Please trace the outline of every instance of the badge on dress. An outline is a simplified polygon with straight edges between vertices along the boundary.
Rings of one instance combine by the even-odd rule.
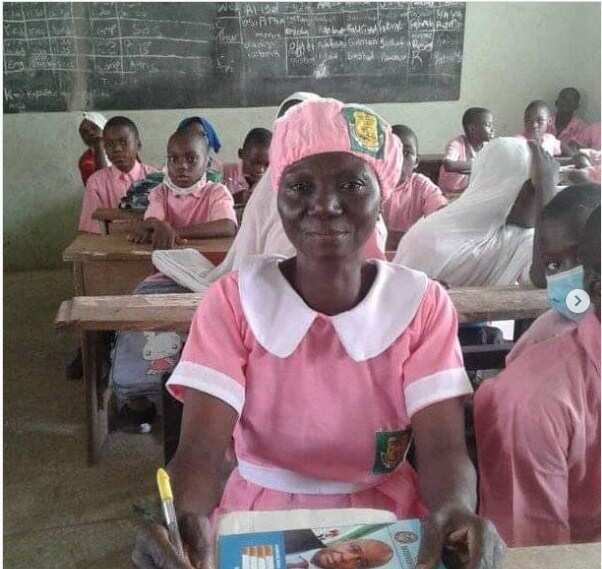
[[[376,433],[375,440],[375,458],[374,465],[372,470],[373,474],[384,474],[392,472],[401,462],[405,460],[409,449],[412,438],[412,430],[409,428],[403,431],[380,431]]]

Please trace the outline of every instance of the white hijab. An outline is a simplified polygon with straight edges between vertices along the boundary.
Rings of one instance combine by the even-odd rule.
[[[531,153],[525,140],[514,138],[498,138],[489,143],[477,156],[473,163],[471,179],[468,188],[456,201],[416,223],[400,241],[394,262],[425,272],[429,277],[447,282],[450,286],[500,286],[529,281],[528,276],[532,254],[533,230],[506,224],[506,219],[513,206],[524,183],[530,176]]]

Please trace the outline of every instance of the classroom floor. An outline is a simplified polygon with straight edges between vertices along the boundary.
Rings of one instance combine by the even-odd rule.
[[[4,567],[12,569],[118,569],[131,567],[129,558],[138,523],[142,519],[133,506],[149,507],[155,500],[154,471],[163,459],[159,435],[112,434],[106,452],[99,466],[88,467],[86,461],[86,442],[83,382],[65,380],[64,364],[77,342],[72,336],[56,332],[53,327],[54,316],[61,300],[72,296],[70,270],[4,274]]]

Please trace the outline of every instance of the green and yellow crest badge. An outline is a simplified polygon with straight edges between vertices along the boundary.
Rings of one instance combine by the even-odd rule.
[[[367,110],[350,107],[345,107],[342,111],[348,126],[351,150],[358,152],[367,154],[376,158],[382,158],[384,154],[384,131],[382,123],[378,116]]]
[[[384,474],[392,472],[399,464],[405,460],[412,441],[412,430],[409,428],[403,431],[380,431],[375,434],[375,456],[373,468],[372,470],[373,474]]]

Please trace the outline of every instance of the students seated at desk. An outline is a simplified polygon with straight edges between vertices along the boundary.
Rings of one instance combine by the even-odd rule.
[[[580,101],[580,94],[578,90],[572,87],[568,87],[560,90],[555,104],[557,111],[551,116],[551,120],[547,132],[553,135],[562,142],[580,141],[589,125],[577,116],[576,112],[579,107]]]
[[[563,153],[563,147],[560,140],[548,131],[552,123],[551,112],[549,107],[545,101],[541,100],[534,100],[529,103],[524,112],[524,132],[515,137],[537,142],[552,156],[561,156]]]
[[[167,170],[163,183],[150,191],[150,202],[145,214],[145,220],[139,225],[131,238],[135,242],[152,242],[154,249],[169,249],[190,239],[235,235],[236,217],[232,197],[224,185],[206,181],[206,170],[209,153],[209,139],[197,130],[184,127],[170,137],[167,148]],[[118,334],[113,355],[111,382],[125,426],[147,430],[142,425],[151,423],[159,406],[163,374],[169,373],[177,361],[182,343],[182,337],[175,333],[131,332]],[[146,279],[135,288],[134,294],[180,293],[188,291],[160,273],[156,273]]]
[[[156,172],[158,168],[142,163],[139,158],[139,153],[142,145],[137,127],[131,120],[123,116],[117,116],[110,119],[106,124],[103,131],[103,140],[106,153],[112,165],[98,171],[88,179],[82,205],[79,224],[79,231],[101,234],[99,222],[92,219],[92,215],[97,208],[117,208],[120,202],[133,182],[140,180],[152,172]]]
[[[494,137],[493,114],[487,108],[473,107],[466,110],[462,118],[464,133],[450,141],[447,145],[443,162],[439,172],[438,185],[445,194],[452,194],[461,192],[468,186],[471,170],[472,162],[477,153],[481,151],[484,145]]]
[[[393,125],[392,131],[401,141],[403,145],[403,160],[402,173],[399,181],[391,195],[382,205],[382,214],[388,231],[387,250],[395,250],[401,237],[419,219],[447,205],[447,200],[437,185],[424,175],[416,173],[415,170],[419,163],[418,140],[413,130],[404,125]]]
[[[223,182],[232,194],[236,204],[246,204],[253,190],[269,166],[269,151],[272,135],[268,129],[262,128],[254,128],[246,135],[242,147],[238,150],[239,162],[224,164]]]
[[[518,357],[529,346],[560,334],[576,326],[580,316],[570,311],[565,302],[566,295],[573,289],[580,286],[583,270],[577,259],[577,247],[586,223],[593,210],[600,205],[600,185],[588,184],[566,188],[555,196],[544,208],[536,224],[533,251],[533,261],[530,272],[532,283],[541,288],[547,288],[548,299],[551,309],[537,318],[519,339],[506,359],[507,364]]]
[[[85,187],[89,177],[97,171],[102,169],[110,165],[104,149],[103,138],[103,130],[106,124],[107,120],[101,113],[93,112],[84,112],[79,127],[79,133],[82,140],[88,148],[79,158],[78,165],[82,181]]]
[[[500,286],[528,282],[533,248],[533,229],[537,215],[554,194],[558,173],[558,164],[541,146],[515,138],[499,138],[488,143],[475,163],[469,186],[459,198],[442,209],[417,222],[400,241],[394,261],[408,267],[423,271],[431,278],[443,281],[451,286]]]
[[[461,548],[471,566],[500,567],[501,544],[492,525],[475,515],[475,475],[465,447],[462,398],[472,391],[463,367],[456,334],[457,317],[445,290],[422,274],[379,260],[364,261],[361,248],[374,231],[381,201],[400,178],[402,148],[388,124],[366,107],[325,99],[302,102],[276,122],[270,154],[271,185],[276,190],[281,223],[298,254],[288,259],[271,256],[255,257],[213,284],[196,312],[182,358],[167,386],[184,404],[180,445],[169,467],[188,551],[201,544],[202,534],[190,535],[199,515],[212,517],[213,524],[222,513],[238,510],[277,510],[303,508],[369,507],[389,510],[399,517],[426,516],[419,562],[435,566],[445,544]],[[138,538],[133,560],[138,567],[159,567],[169,543],[156,525]],[[222,488],[218,474],[233,436],[239,464]],[[405,459],[412,434],[417,448],[417,473]],[[394,452],[379,452],[392,445]]]
[[[576,327],[562,334],[528,347],[496,378],[486,381],[475,394],[475,421],[480,477],[480,513],[492,519],[506,542],[514,547],[580,542],[600,542],[600,404],[600,207],[590,217],[579,243],[578,258],[583,269],[582,280],[575,284],[590,295],[593,309],[585,312]]]
[[[151,242],[154,249],[169,249],[187,239],[199,239],[213,237],[227,237],[235,235],[237,226],[232,197],[224,185],[206,181],[206,170],[209,158],[209,144],[207,138],[190,129],[183,129],[172,134],[167,144],[167,172],[161,184],[149,192],[149,204],[144,216],[144,221],[136,227],[132,240],[137,243]]]

